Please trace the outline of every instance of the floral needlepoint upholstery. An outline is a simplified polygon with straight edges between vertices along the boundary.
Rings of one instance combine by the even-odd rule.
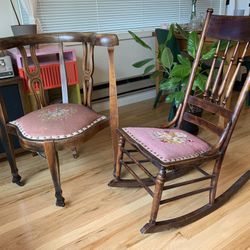
[[[17,127],[22,135],[26,138],[35,140],[56,139],[62,139],[71,137],[82,133],[87,130],[91,127],[107,119],[105,116],[100,115],[96,113],[92,110],[82,105],[74,104],[53,104],[38,110],[30,113],[14,121],[9,122]]]
[[[165,163],[177,161],[194,158],[211,149],[210,145],[205,142],[201,139],[182,130],[176,129],[145,128],[141,127],[127,127],[122,130],[132,139],[138,143],[149,152],[160,160]]]

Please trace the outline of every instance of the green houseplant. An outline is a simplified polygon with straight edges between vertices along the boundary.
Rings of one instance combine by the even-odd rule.
[[[197,32],[193,31],[189,33],[180,28],[180,26],[177,26],[181,35],[187,39],[187,55],[177,54],[177,62],[174,62],[174,57],[171,50],[167,45],[167,42],[170,40],[174,33],[174,25],[171,25],[169,33],[165,43],[159,46],[158,54],[158,58],[160,66],[160,70],[151,71],[155,68],[154,62],[152,64],[153,58],[148,58],[138,62],[134,63],[133,66],[139,68],[144,68],[144,74],[151,72],[150,75],[153,79],[158,76],[162,74],[162,79],[160,83],[160,87],[162,90],[166,90],[168,94],[166,98],[166,102],[170,103],[175,100],[175,104],[177,108],[184,98],[184,94],[186,89],[190,74],[191,74],[192,64],[197,52],[199,41],[200,40]],[[208,70],[206,66],[206,62],[213,58],[216,48],[216,44],[211,44],[202,51],[201,59],[200,60],[198,69],[196,73],[195,80],[193,88],[193,94],[198,95],[204,91]],[[153,49],[148,45],[133,32],[129,31],[135,41],[147,49]]]
[[[162,79],[160,82],[160,89],[168,94],[165,99],[167,103],[172,103],[171,116],[172,119],[174,112],[183,101],[189,78],[192,68],[192,64],[197,52],[200,39],[196,31],[188,32],[184,31],[178,24],[174,25],[171,25],[169,31],[166,41],[159,45],[158,53],[157,57],[160,65],[160,70],[155,70],[155,64],[152,62],[154,58],[148,58],[133,64],[134,67],[140,68],[144,68],[144,74],[150,73],[151,79],[162,75]],[[192,95],[200,95],[204,91],[206,82],[207,80],[209,67],[207,65],[208,61],[213,58],[216,48],[217,43],[212,43],[212,44],[205,46],[202,52],[199,64],[198,70],[196,71],[194,85],[192,91]],[[179,54],[177,56],[177,60],[174,60],[174,56],[171,50],[167,45],[169,40],[174,36],[175,30],[187,40],[187,55]],[[141,39],[133,32],[129,31],[129,32],[135,41],[146,49],[153,49]],[[191,106],[190,105],[189,111],[195,114],[198,110]]]

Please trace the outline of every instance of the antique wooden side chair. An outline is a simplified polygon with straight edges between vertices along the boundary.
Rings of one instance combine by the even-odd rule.
[[[118,123],[117,97],[116,86],[114,58],[114,46],[117,46],[119,42],[117,36],[112,34],[103,34],[76,32],[69,32],[67,33],[51,33],[35,35],[4,38],[0,39],[0,50],[8,50],[12,48],[16,48],[21,52],[25,72],[28,77],[28,84],[34,95],[38,109],[14,121],[8,121],[3,101],[1,101],[0,110],[1,138],[5,147],[13,178],[12,182],[22,186],[21,178],[17,168],[10,135],[14,134],[18,136],[20,144],[24,149],[44,154],[47,160],[55,189],[56,205],[61,206],[65,205],[64,198],[62,195],[58,157],[58,150],[68,147],[72,148],[88,140],[98,132],[110,124],[115,156],[117,151],[116,130]],[[36,51],[39,45],[57,45],[59,50],[60,72],[63,103],[47,105],[43,87],[43,82],[40,76],[40,66]],[[91,99],[93,83],[94,59],[94,50],[95,46],[102,46],[107,48],[108,52],[109,76],[110,119],[95,112],[91,107]],[[63,51],[64,45],[69,42],[79,43],[82,48],[82,63],[83,105],[78,104],[68,103],[67,86],[67,73],[65,69],[65,64]],[[35,87],[39,83],[39,93]],[[36,66],[32,71],[30,65]]]
[[[234,129],[250,85],[250,73],[248,73],[247,79],[241,91],[234,107],[227,107],[227,102],[231,94],[235,80],[249,46],[250,36],[250,17],[236,17],[212,15],[213,9],[208,9],[200,43],[197,49],[197,56],[194,62],[183,104],[178,109],[175,117],[166,128],[132,127],[126,127],[118,130],[119,138],[119,146],[114,174],[115,178],[109,183],[110,186],[119,187],[144,187],[153,199],[151,213],[149,221],[141,230],[142,233],[149,233],[182,226],[193,222],[210,213],[222,205],[240,188],[250,179],[250,170],[245,173],[223,194],[216,198],[216,191],[220,172],[224,156]],[[175,200],[200,193],[206,191],[210,192],[207,204],[192,212],[169,220],[157,221],[159,206]],[[197,68],[204,42],[208,37],[218,40],[217,46],[211,66],[204,93],[200,97],[191,95]],[[187,121],[215,134],[216,142],[212,143],[190,134],[180,129],[182,121]],[[208,186],[171,197],[166,198],[162,196],[164,191],[200,182],[206,180],[210,182]],[[222,117],[226,120],[225,126],[207,119],[192,115],[188,110],[189,105],[203,109],[203,112],[214,114],[217,118]],[[191,169],[195,169],[202,173],[201,177],[169,184],[168,181],[178,177]],[[122,178],[121,173],[122,166],[135,178],[131,179]],[[215,161],[212,172],[203,169],[204,163]],[[233,73],[232,66],[236,53],[240,53],[236,69]],[[228,63],[227,53],[232,44],[235,53]],[[136,165],[150,178],[143,178],[134,170]],[[218,60],[220,64],[219,69],[215,71],[215,65]],[[222,72],[223,66],[227,62],[227,72]],[[154,191],[148,186],[155,185]],[[150,168],[147,162],[152,163]],[[129,143],[129,149],[125,144]]]

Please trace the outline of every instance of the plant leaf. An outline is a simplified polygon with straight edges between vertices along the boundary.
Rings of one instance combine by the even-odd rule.
[[[196,54],[198,48],[199,40],[198,34],[194,31],[192,31],[189,36],[188,38],[187,45],[187,49],[188,53],[191,57],[195,58]]]
[[[216,51],[216,48],[211,48],[211,49],[202,55],[202,60],[208,60],[212,58],[213,58],[214,55]]]
[[[202,74],[197,74],[196,78],[195,79],[194,84],[192,89],[195,91],[198,89],[199,91],[204,92],[205,88],[205,87],[207,80],[208,77]]]
[[[159,44],[158,49],[158,54],[157,57],[159,61],[160,59],[163,51],[166,47],[165,44]]]
[[[176,107],[180,107],[178,106],[183,102],[184,98],[184,92],[183,91],[179,91],[175,93],[175,98],[174,99]]]
[[[189,59],[188,58],[183,56],[184,55],[179,54],[178,53],[177,58],[180,64],[190,66],[191,68],[191,63]]]
[[[153,58],[147,58],[149,59],[145,59],[137,62],[132,65],[134,67],[139,68],[143,66],[149,62],[153,60]]]
[[[173,38],[174,34],[175,25],[173,24],[171,24],[169,28],[168,34],[165,42],[164,43],[166,46],[168,42]]]
[[[177,65],[179,64],[175,65],[171,72],[170,77],[172,77],[183,78],[181,79],[185,78],[190,75],[191,69],[191,65]]]
[[[183,38],[188,39],[189,33],[183,29],[180,25],[176,23],[175,25],[177,30]]]
[[[170,93],[165,99],[166,102],[168,103],[172,103],[174,100],[175,95],[174,97],[175,93]]]
[[[133,32],[132,31],[128,31],[128,32],[136,42],[142,46],[142,47],[152,50],[152,48],[147,44],[139,37]]]
[[[176,89],[180,84],[182,79],[180,78],[169,78],[164,80],[163,80],[160,85],[160,89],[163,90],[170,90],[175,91]]]
[[[150,71],[154,69],[155,65],[152,64],[152,65],[147,66],[144,71],[143,75],[145,75],[149,73]]]
[[[163,51],[161,56],[161,60],[160,60],[163,66],[168,69],[171,69],[174,60],[173,55],[171,51],[168,47],[165,47]]]
[[[178,107],[183,101],[184,99],[184,92],[182,91],[176,91],[178,92],[171,93],[166,97],[165,101],[168,103],[172,103],[174,101],[176,106]]]
[[[158,70],[154,71],[150,76],[150,78],[154,80],[155,79],[161,75],[163,74]]]

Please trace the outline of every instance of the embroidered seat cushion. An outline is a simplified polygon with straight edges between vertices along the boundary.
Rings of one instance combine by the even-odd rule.
[[[36,111],[30,113],[10,123],[16,126],[24,137],[30,139],[36,140],[55,139],[62,139],[71,137],[82,133],[87,130],[94,125],[107,119],[106,117],[98,114],[92,110],[82,105],[76,104],[54,104],[45,107]]]
[[[128,136],[138,143],[149,152],[163,162],[168,163],[188,159],[194,158],[208,151],[212,147],[201,139],[189,133],[182,130],[176,129],[167,129],[135,127],[128,127],[122,129]]]

